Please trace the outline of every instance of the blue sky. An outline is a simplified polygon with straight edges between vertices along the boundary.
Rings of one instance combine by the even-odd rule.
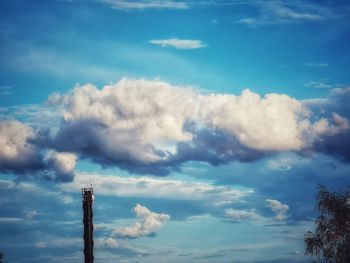
[[[350,183],[350,108],[348,104],[350,97],[350,5],[345,1],[272,1],[250,0],[205,1],[53,0],[35,1],[0,1],[0,205],[0,248],[9,262],[78,262],[83,260],[81,189],[92,181],[95,189],[95,262],[181,262],[298,263],[311,261],[304,254],[303,234],[312,229],[317,213],[315,209],[315,195],[320,184],[333,189],[346,188]]]

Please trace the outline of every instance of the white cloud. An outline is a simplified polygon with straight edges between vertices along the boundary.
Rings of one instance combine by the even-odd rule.
[[[99,89],[93,85],[78,86],[64,95],[54,94],[48,100],[62,111],[63,118],[55,136],[37,133],[29,126],[17,121],[0,121],[0,167],[2,171],[21,173],[32,171],[55,171],[55,180],[68,181],[73,178],[73,170],[78,156],[89,159],[105,166],[116,165],[123,169],[140,174],[164,175],[169,173],[186,161],[199,161],[215,164],[225,163],[236,160],[243,161],[251,161],[272,152],[312,150],[316,142],[322,142],[323,137],[344,133],[350,129],[348,119],[335,113],[331,117],[318,119],[306,108],[307,104],[283,94],[268,94],[263,97],[247,89],[239,95],[200,93],[189,87],[173,86],[159,80],[136,80],[124,78],[118,82]],[[36,118],[41,114],[35,113]]]
[[[263,97],[247,89],[237,96],[226,94],[201,94],[190,88],[174,86],[161,81],[135,80],[125,78],[114,84],[98,89],[92,85],[77,86],[74,90],[61,97],[55,93],[55,102],[62,102],[64,110],[62,124],[55,139],[58,151],[77,153],[105,165],[117,165],[122,168],[139,173],[167,174],[169,168],[189,160],[197,160],[215,164],[235,160],[253,160],[265,152],[277,151],[300,151],[311,148],[314,142],[320,139],[320,126],[325,121],[334,123],[334,132],[344,132],[345,126],[338,122],[330,120],[311,121],[311,112],[299,101],[283,94],[268,94]],[[210,144],[211,139],[216,142]]]
[[[205,112],[205,117],[208,122],[226,131],[233,136],[237,137],[240,142],[247,147],[259,150],[275,150],[279,151],[288,150],[298,150],[308,146],[310,142],[302,135],[308,132],[308,118],[309,112],[296,100],[286,95],[281,94],[268,94],[263,98],[259,95],[248,90],[244,90],[240,96],[226,95],[211,95],[202,98],[203,102],[203,107],[202,111]]]
[[[171,39],[151,40],[150,39],[150,43],[164,47],[169,47],[167,46],[173,47],[177,49],[196,49],[205,47],[207,46],[200,41],[201,40],[193,40],[183,39],[171,38]]]
[[[137,1],[117,0],[101,0],[104,2],[110,4],[112,8],[120,10],[134,10],[155,9],[180,9],[180,10],[189,8],[189,6],[187,2],[176,1],[166,0],[142,0]]]
[[[235,189],[229,186],[216,186],[209,183],[199,182],[192,182],[159,178],[144,177],[125,177],[91,174],[81,173],[77,173],[74,181],[61,186],[62,191],[75,192],[79,191],[82,185],[87,185],[91,182],[93,182],[95,188],[99,195],[137,197],[148,197],[164,199],[183,200],[202,200],[217,205],[239,201],[254,192],[250,189]]]
[[[36,147],[31,144],[29,140],[35,137],[33,129],[25,124],[17,121],[0,121],[0,169],[7,171],[12,171],[19,172],[27,169],[29,170],[38,168],[41,165],[38,156]]]
[[[156,162],[168,157],[155,154],[153,145],[166,150],[168,148],[161,148],[164,144],[175,142],[188,141],[192,138],[191,134],[183,130],[183,126],[189,116],[193,115],[193,110],[190,106],[194,91],[187,89],[181,89],[159,81],[148,81],[142,80],[136,81],[123,79],[115,85],[107,86],[100,90],[91,84],[75,88],[73,92],[67,95],[67,107],[64,113],[63,118],[65,125],[58,136],[64,136],[64,140],[70,138],[65,138],[65,128],[84,129],[79,135],[81,139],[76,138],[77,147],[81,147],[82,140],[89,144],[91,138],[82,136],[90,129],[93,142],[98,148],[99,155],[111,158],[132,159],[140,163]],[[79,121],[82,125],[73,128]]]
[[[281,201],[270,199],[266,199],[265,202],[266,202],[266,206],[270,208],[273,213],[274,211],[275,215],[274,220],[278,221],[282,221],[287,219],[288,218],[287,214],[286,214],[289,209],[289,206],[280,202]]]
[[[227,208],[229,209],[225,209],[225,215],[231,219],[236,220],[249,220],[247,219],[253,220],[258,218],[258,216],[255,211],[256,210],[250,209],[252,210],[239,210],[231,208]]]
[[[35,137],[32,129],[24,124],[16,121],[5,121],[0,123],[0,156],[1,160],[9,160],[14,159],[20,155],[24,156],[31,155],[33,151],[30,145],[27,144],[28,139]]]
[[[153,212],[144,206],[137,204],[133,210],[140,221],[128,227],[124,227],[116,229],[112,232],[112,236],[116,237],[115,236],[131,238],[136,238],[149,235],[155,232],[161,228],[165,222],[169,220],[170,216],[162,213],[160,214]]]

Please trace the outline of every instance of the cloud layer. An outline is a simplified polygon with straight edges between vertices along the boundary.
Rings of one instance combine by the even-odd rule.
[[[103,175],[81,173],[77,173],[74,182],[62,186],[62,190],[68,192],[75,192],[79,191],[82,185],[89,185],[90,181],[94,183],[94,187],[98,191],[100,195],[110,196],[129,197],[152,198],[180,200],[195,200],[209,202],[215,205],[230,203],[241,200],[244,197],[252,194],[254,190],[248,189],[238,189],[228,186],[216,186],[210,183],[165,179],[166,178],[138,177],[122,177],[114,175]]]

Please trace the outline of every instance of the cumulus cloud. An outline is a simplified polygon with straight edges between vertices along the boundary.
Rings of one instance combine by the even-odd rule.
[[[189,160],[204,161],[215,165],[235,160],[244,161],[252,161],[272,152],[287,151],[301,151],[312,148],[315,142],[325,135],[342,133],[348,130],[347,119],[337,114],[329,117],[314,119],[311,113],[303,103],[283,94],[268,94],[263,97],[247,89],[237,96],[225,94],[200,94],[191,88],[174,86],[161,81],[134,80],[125,78],[115,84],[106,86],[100,89],[90,84],[78,87],[63,96],[55,94],[52,100],[63,105],[64,110],[62,123],[54,140],[56,151],[73,152],[103,165],[116,165],[123,169],[138,173],[167,174],[173,169],[177,169],[180,164]]]
[[[133,210],[139,220],[140,221],[128,227],[124,227],[116,229],[112,232],[112,236],[116,236],[130,238],[136,238],[149,235],[154,233],[162,227],[164,223],[170,219],[170,216],[167,214],[162,214],[164,213],[159,214],[151,211],[146,207],[138,204],[133,208]]]
[[[37,170],[43,167],[42,159],[38,151],[37,147],[29,141],[35,137],[34,132],[32,128],[20,122],[16,121],[0,121],[0,170],[5,172],[22,173]]]
[[[225,209],[225,215],[231,219],[236,220],[248,220],[256,219],[259,217],[253,209],[249,210],[239,210],[231,208],[227,208],[229,209]]]
[[[270,199],[266,199],[265,202],[266,202],[266,206],[271,209],[271,211],[275,213],[275,215],[274,220],[278,221],[282,221],[287,219],[288,218],[287,214],[286,214],[289,209],[289,206],[280,202],[281,201]]]
[[[48,104],[59,108],[62,112],[62,121],[56,132],[39,132],[25,124],[17,121],[0,121],[0,169],[5,172],[24,173],[31,171],[45,172],[58,181],[69,181],[73,179],[77,156],[100,164],[104,167],[115,166],[139,174],[165,175],[180,169],[182,163],[189,161],[200,161],[215,165],[236,161],[247,162],[253,161],[269,154],[289,151],[300,153],[318,151],[343,156],[346,160],[350,160],[350,154],[344,145],[350,144],[349,129],[349,111],[345,97],[349,95],[347,89],[335,89],[327,100],[327,105],[300,101],[283,94],[269,94],[262,96],[246,89],[240,95],[218,94],[202,94],[190,87],[174,86],[161,81],[136,80],[124,78],[117,83],[105,86],[101,90],[90,84],[76,87],[64,95],[55,93],[49,97]],[[345,144],[338,142],[339,137],[345,140]]]
[[[171,39],[151,40],[150,39],[150,43],[164,47],[169,47],[167,46],[173,47],[177,49],[196,49],[205,47],[207,45],[203,44],[200,40],[193,40],[183,39],[171,38]]]
[[[76,161],[76,155],[69,153],[61,153],[51,150],[47,152],[39,146],[35,144],[35,141],[39,135],[35,133],[31,127],[21,122],[10,120],[12,121],[0,121],[0,171],[9,173],[20,174],[36,174],[40,175],[40,178],[48,178],[45,174],[52,172],[56,181],[71,181],[74,175],[73,172]]]

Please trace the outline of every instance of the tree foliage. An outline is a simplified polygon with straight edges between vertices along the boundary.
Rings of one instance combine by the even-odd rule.
[[[317,204],[316,206],[320,214],[315,222],[316,227],[314,232],[308,232],[305,236],[306,251],[305,254],[313,256],[316,258],[316,262],[339,263],[350,263],[350,191],[335,192],[327,190],[324,186],[320,186],[317,198]]]

